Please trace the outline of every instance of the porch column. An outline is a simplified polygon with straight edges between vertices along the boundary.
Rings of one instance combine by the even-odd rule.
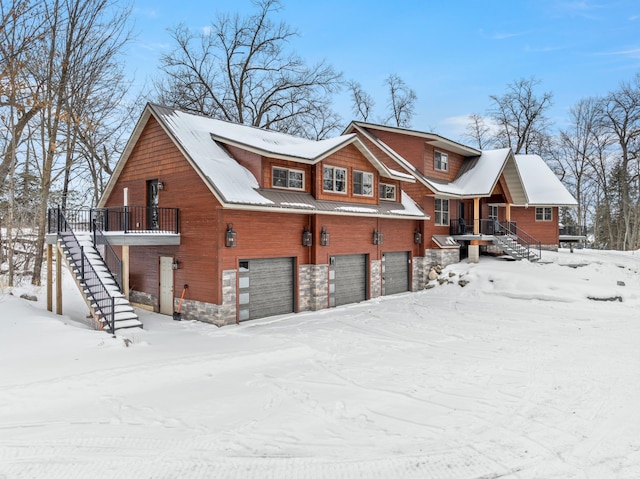
[[[61,247],[59,243],[57,243],[56,248],[56,314],[60,315],[64,314],[62,312],[62,254]]]
[[[480,233],[480,198],[475,198],[473,199],[474,203],[473,202],[474,209],[474,235],[479,235]]]
[[[130,245],[122,245],[122,285],[123,293],[128,301],[129,299],[129,286],[130,256]]]
[[[510,203],[506,203],[505,220],[508,222],[512,221],[511,220],[511,212]]]
[[[53,259],[53,244],[47,244],[46,253],[47,251],[47,285],[46,289],[47,297],[47,310],[53,313],[53,269],[52,265]]]

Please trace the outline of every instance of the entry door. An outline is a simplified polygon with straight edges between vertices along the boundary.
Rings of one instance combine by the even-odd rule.
[[[158,213],[159,215],[158,207],[159,203],[158,194],[159,191],[158,186],[158,179],[147,181],[147,230],[159,230],[159,220]]]
[[[160,257],[160,313],[163,314],[172,315],[174,306],[173,264],[173,257]]]

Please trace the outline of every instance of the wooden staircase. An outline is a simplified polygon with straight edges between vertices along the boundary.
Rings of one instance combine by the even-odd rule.
[[[100,328],[111,333],[124,329],[133,328],[142,328],[143,325],[133,307],[121,291],[119,286],[93,242],[93,238],[90,232],[80,232],[76,233],[68,227],[58,231],[58,240],[68,267],[73,274],[76,283],[88,306],[93,317]]]

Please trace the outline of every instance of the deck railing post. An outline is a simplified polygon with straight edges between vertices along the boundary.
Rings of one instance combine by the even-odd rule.
[[[128,233],[128,229],[129,215],[128,206],[124,206],[124,232],[125,234]]]
[[[85,263],[84,246],[80,246],[80,250],[81,270],[81,278],[83,282],[85,279]]]
[[[110,299],[111,307],[111,331],[114,336],[115,336],[115,299],[112,295]]]

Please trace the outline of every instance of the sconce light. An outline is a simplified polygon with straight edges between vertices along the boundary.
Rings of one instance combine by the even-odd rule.
[[[376,245],[382,245],[383,243],[384,238],[383,237],[383,233],[377,230],[374,230],[373,233],[373,244]]]
[[[237,234],[238,233],[233,230],[233,225],[234,224],[230,223],[227,225],[226,236],[226,246],[229,247],[236,247],[237,245]]]
[[[321,230],[320,237],[320,242],[321,246],[328,246],[330,241],[330,234],[327,232],[325,227],[323,226]]]
[[[157,189],[159,190],[163,190],[164,188],[164,183],[162,181],[158,181],[157,185]]]
[[[174,259],[172,265],[172,269],[175,270],[179,269],[179,267],[180,261],[178,259]]]
[[[312,246],[312,233],[307,229],[309,228],[305,227],[302,234],[302,245],[306,247],[311,246]]]
[[[422,242],[422,235],[419,230],[418,232],[417,229],[414,233],[414,243],[417,244],[421,244]]]

